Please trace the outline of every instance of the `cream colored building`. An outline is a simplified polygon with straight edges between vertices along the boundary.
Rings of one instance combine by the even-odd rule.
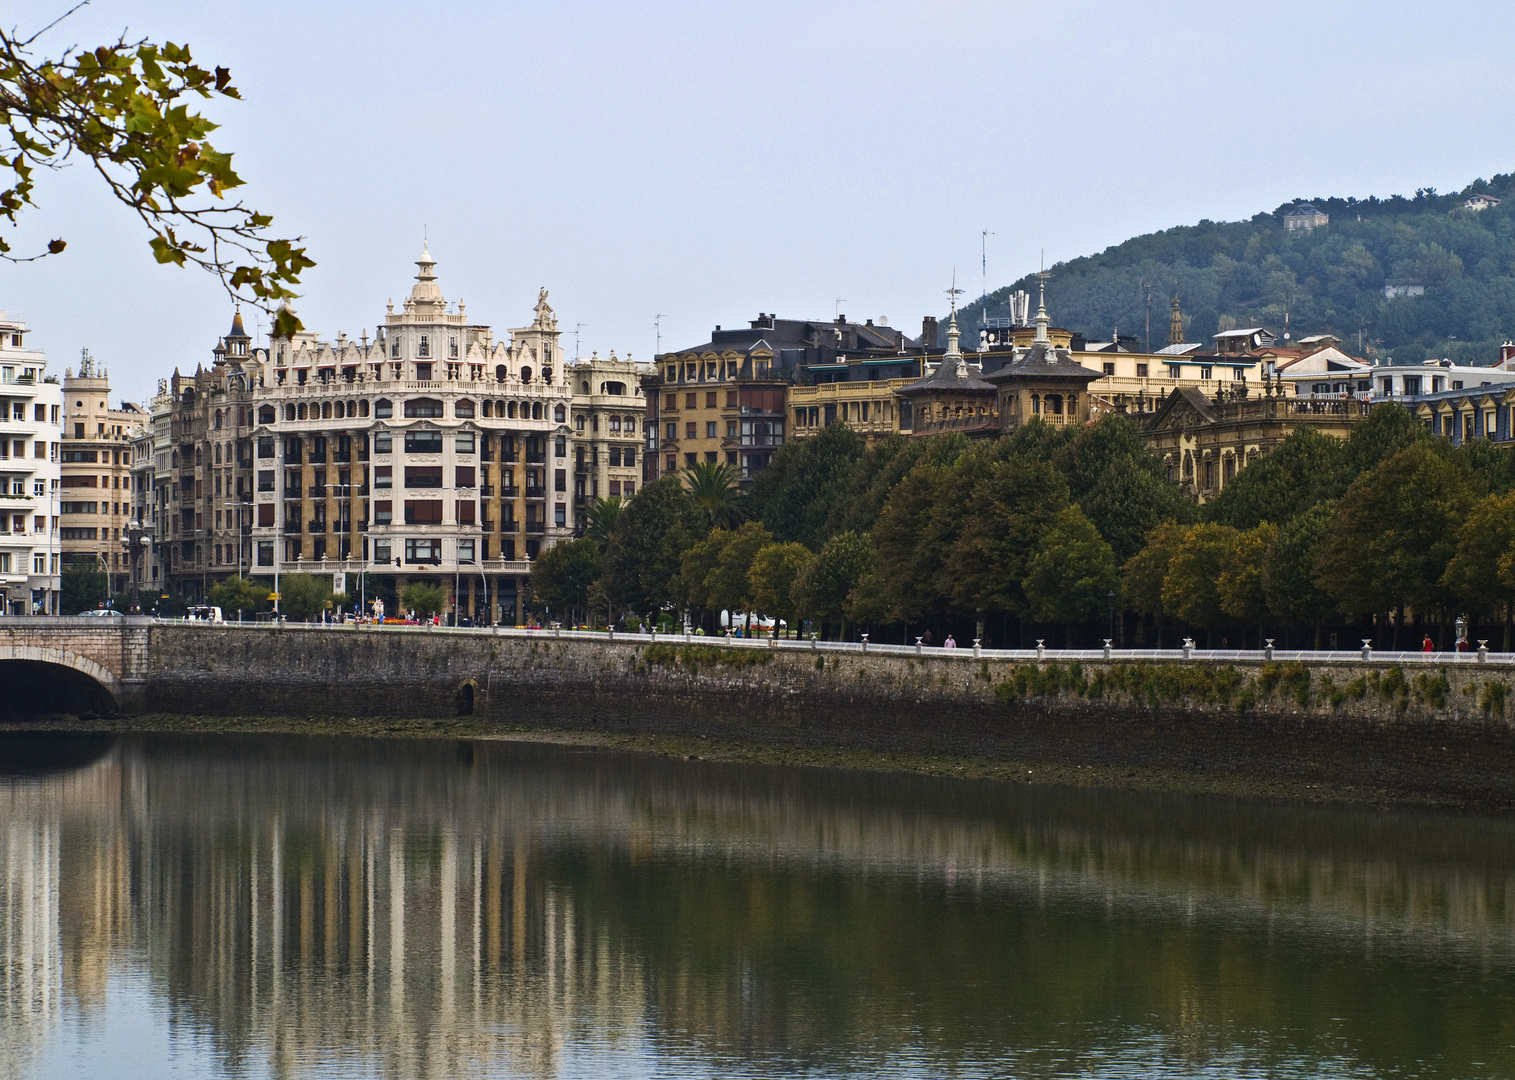
[[[145,426],[146,414],[139,406],[124,402],[117,408],[110,407],[108,371],[84,350],[78,372],[66,371],[63,383],[64,413],[62,426],[61,547],[64,561],[89,560],[109,575],[111,595],[124,591],[128,571],[127,556],[120,540],[132,517],[131,444]]]
[[[593,357],[571,363],[568,374],[573,390],[573,496],[575,519],[582,530],[584,510],[596,499],[613,496],[630,497],[641,487],[645,437],[646,403],[642,393],[642,380],[654,374],[651,365],[618,359],[613,351],[607,360]]]

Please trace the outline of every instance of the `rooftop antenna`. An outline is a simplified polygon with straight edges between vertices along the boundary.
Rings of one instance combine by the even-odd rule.
[[[661,354],[661,340],[660,321],[662,317],[667,317],[664,313],[659,313],[654,318],[657,338],[657,342],[655,352],[655,357]]]
[[[580,360],[580,332],[582,327],[589,324],[579,322],[575,324],[575,361]]]
[[[1144,292],[1145,322],[1144,352],[1151,354],[1150,343],[1150,306],[1151,292],[1155,284],[1144,280],[1139,282],[1139,288]]]
[[[981,303],[983,308],[980,319],[987,325],[987,260],[986,256],[987,244],[987,237],[995,234],[988,230],[982,230],[981,235],[981,266],[982,284]]]

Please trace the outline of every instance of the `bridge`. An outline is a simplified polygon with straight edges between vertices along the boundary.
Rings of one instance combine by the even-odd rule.
[[[152,619],[145,617],[100,618],[93,617],[0,617],[0,685],[6,688],[0,696],[0,710],[8,714],[67,713],[107,714],[141,707],[146,681]]]

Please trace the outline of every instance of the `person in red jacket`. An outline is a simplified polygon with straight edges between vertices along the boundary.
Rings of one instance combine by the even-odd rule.
[[[1435,651],[1433,642],[1428,633],[1424,639],[1421,651],[1425,653],[1431,653]]]

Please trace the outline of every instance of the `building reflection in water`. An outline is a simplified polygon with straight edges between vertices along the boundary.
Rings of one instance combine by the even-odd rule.
[[[1346,1060],[1376,1072],[1434,1053],[1451,1071],[1475,1061],[1510,1063],[1515,829],[1506,822],[1252,806],[1226,802],[710,765],[497,744],[169,738],[125,742],[74,772],[0,782],[0,926],[6,963],[0,990],[0,1075],[26,1075],[73,1012],[86,1019],[106,1006],[112,974],[144,971],[175,1023],[206,1035],[224,1072],[299,1077],[318,1062],[395,1076],[563,1075],[587,1058],[632,1059],[818,1068],[916,1058],[943,1067],[1013,1059],[1027,1075],[1095,1068],[1113,1049],[1206,1065],[1321,1068],[1320,1032]],[[1433,985],[1462,1015],[1438,1027],[1409,1002]]]

